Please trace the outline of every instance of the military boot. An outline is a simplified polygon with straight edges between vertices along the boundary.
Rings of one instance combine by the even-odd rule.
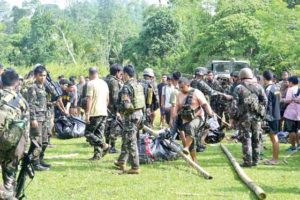
[[[114,164],[117,168],[123,171],[125,171],[126,167],[127,166],[123,163],[118,162],[120,161],[115,161]]]
[[[94,157],[92,157],[88,160],[97,161],[95,160],[100,160],[102,156],[101,157],[101,153],[97,152],[95,152],[93,156]]]
[[[102,151],[103,151],[102,156],[103,157],[107,154],[110,149],[110,145],[106,143],[105,143],[101,145]]]
[[[38,160],[34,160],[33,162],[33,166],[35,171],[45,171],[49,170],[49,167],[44,167],[46,166],[41,165],[39,158]]]
[[[51,165],[45,162],[44,159],[44,154],[46,153],[44,153],[47,147],[47,145],[43,145],[42,148],[42,152],[40,153],[40,157],[39,161],[40,159],[40,163],[43,167],[50,168],[51,166]]]
[[[114,154],[119,152],[118,151],[115,147],[115,143],[113,142],[111,142],[111,147],[109,151],[110,154]]]
[[[129,170],[125,172],[128,174],[139,174],[140,172],[139,168],[132,168]]]

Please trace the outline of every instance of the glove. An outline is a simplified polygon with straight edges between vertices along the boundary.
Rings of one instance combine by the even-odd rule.
[[[220,126],[216,118],[214,117],[210,117],[212,118],[208,119],[208,124],[211,130],[215,130],[219,128]]]

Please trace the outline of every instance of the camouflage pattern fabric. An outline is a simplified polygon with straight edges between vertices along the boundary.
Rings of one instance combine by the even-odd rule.
[[[139,111],[136,111],[130,115],[125,116],[124,121],[124,128],[122,138],[122,144],[121,153],[118,160],[119,163],[126,163],[128,159],[131,165],[132,169],[138,169],[139,167],[139,157],[137,144],[137,140],[139,128],[142,121],[143,115],[143,114],[142,110],[137,110]]]
[[[22,157],[25,151],[26,147],[26,127],[25,129],[26,123],[22,130],[21,131],[23,130],[23,134],[22,134],[21,138],[17,138],[18,144],[12,149],[3,151],[3,149],[0,149],[0,160],[2,172],[3,188],[1,188],[0,193],[0,199],[13,199],[16,191],[16,177],[19,161]],[[21,119],[27,116],[28,118],[28,107],[27,103],[19,93],[18,96],[18,102],[13,103],[13,105],[20,109],[21,113],[20,112],[20,116],[14,116],[20,119]],[[3,89],[5,90],[1,90],[1,98],[2,100],[9,95],[14,94],[12,93],[16,94],[14,90],[8,89]],[[13,132],[9,134],[14,134],[14,132]]]
[[[259,142],[262,134],[261,127],[262,116],[258,113],[248,108],[250,107],[244,101],[250,96],[257,99],[252,101],[257,103],[259,107],[263,110],[267,103],[267,98],[264,90],[260,84],[254,83],[245,82],[237,86],[234,92],[234,98],[231,109],[231,117],[237,122],[241,136],[242,142],[243,155],[244,163],[247,165],[256,164],[258,161]],[[254,91],[251,91],[242,85],[247,83],[247,87],[251,88]],[[251,94],[254,92],[257,93],[257,96]]]
[[[135,84],[135,80],[131,79],[125,83],[120,93],[120,110],[124,117],[124,128],[122,134],[122,142],[121,153],[118,159],[119,163],[126,163],[128,159],[133,169],[139,169],[139,159],[137,143],[138,132],[142,123],[144,115],[143,114],[143,109],[140,109],[132,111],[133,107],[132,102],[136,99],[134,96],[134,92],[129,89],[134,87],[128,87],[132,84]]]
[[[85,135],[87,142],[89,142],[92,147],[93,145],[95,155],[98,154],[102,155],[102,147],[104,143],[103,140],[104,133],[105,129],[106,121],[107,116],[99,116],[97,117],[90,117],[90,123],[86,125]]]

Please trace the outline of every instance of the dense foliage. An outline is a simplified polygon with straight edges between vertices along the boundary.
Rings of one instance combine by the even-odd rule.
[[[149,5],[145,0],[91,0],[87,1],[79,0],[71,0],[64,10],[55,5],[42,4],[37,0],[24,0],[22,7],[10,7],[6,0],[0,0],[0,61],[6,65],[23,66],[31,66],[36,63],[50,63],[61,66],[81,66],[92,65],[106,66],[110,63],[118,62],[135,64],[140,70],[146,67],[155,67],[157,72],[176,69],[186,72],[190,72],[197,66],[203,66],[212,59],[228,59],[232,58],[250,60],[253,66],[263,69],[268,68],[279,71],[286,68],[295,69],[300,66],[300,2],[287,0],[169,0],[168,5]]]

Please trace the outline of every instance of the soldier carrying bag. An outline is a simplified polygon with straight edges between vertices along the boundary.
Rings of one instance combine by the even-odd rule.
[[[25,117],[23,116],[21,108],[26,108],[26,103],[21,99],[24,99],[14,92],[10,91],[8,91],[0,90],[0,146],[0,150],[3,151],[8,151],[14,148],[16,148],[25,130],[27,121]],[[24,105],[19,105],[22,103]]]

